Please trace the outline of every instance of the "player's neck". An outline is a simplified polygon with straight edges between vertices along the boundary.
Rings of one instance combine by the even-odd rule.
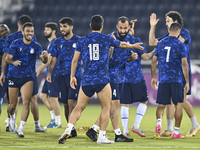
[[[169,36],[174,37],[178,37],[179,35],[177,33],[171,32],[169,35]]]
[[[31,43],[31,41],[27,41],[23,36],[23,42],[27,45]]]
[[[101,33],[101,31],[92,30],[92,32],[96,32]]]
[[[49,38],[48,39],[49,43],[50,42],[57,37],[55,36],[57,35],[53,35]]]
[[[71,32],[66,36],[63,37],[67,40],[68,40],[72,38],[73,37],[73,33]]]

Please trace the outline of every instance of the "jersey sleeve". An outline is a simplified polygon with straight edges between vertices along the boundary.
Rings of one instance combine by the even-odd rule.
[[[37,45],[36,53],[39,57],[41,55],[43,51],[42,47],[38,42]]]
[[[50,51],[48,52],[52,54],[50,55],[53,57],[58,57],[58,53],[59,45],[57,41],[59,40],[55,40],[52,45]]]
[[[37,39],[35,35],[34,34],[32,41],[38,42],[37,41]]]
[[[81,52],[80,39],[77,41],[77,45],[75,51]]]
[[[121,43],[119,40],[115,40],[112,36],[109,36],[109,40],[111,44],[111,46],[115,47],[119,47]]]
[[[185,40],[185,42],[183,43],[187,44],[191,39],[191,38],[190,34],[188,30],[183,30],[181,33],[181,38],[182,36]]]
[[[158,45],[157,45],[155,50],[154,55],[158,57]]]
[[[181,58],[187,57],[187,53],[185,52],[187,52],[187,48],[185,44],[181,43],[181,49],[180,47],[181,53]]]
[[[10,46],[12,42],[11,41],[9,37],[10,36],[8,36],[5,41],[5,45],[3,51],[3,52],[8,53],[9,49]]]
[[[14,56],[15,52],[16,54],[17,48],[17,42],[16,41],[12,42],[12,43],[8,49],[9,50],[5,53],[11,54],[10,55]]]

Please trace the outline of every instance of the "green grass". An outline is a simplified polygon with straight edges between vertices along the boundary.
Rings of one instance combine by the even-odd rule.
[[[41,150],[53,149],[57,150],[58,149],[99,149],[97,150],[105,149],[103,150],[110,149],[108,150],[117,149],[154,149],[200,149],[200,132],[194,137],[182,139],[162,138],[154,140],[153,136],[156,125],[156,118],[155,114],[156,110],[156,107],[151,107],[149,106],[141,124],[141,128],[144,132],[146,136],[145,138],[140,137],[135,134],[130,133],[130,137],[134,139],[134,142],[130,143],[126,143],[104,144],[96,144],[96,142],[92,142],[85,134],[86,131],[78,131],[78,138],[69,139],[63,144],[58,144],[57,141],[58,137],[63,133],[67,125],[66,121],[64,117],[64,112],[62,104],[61,107],[61,114],[62,128],[56,129],[49,129],[44,133],[34,133],[34,124],[31,112],[25,126],[24,131],[25,137],[22,139],[15,136],[17,135],[5,132],[5,128],[6,110],[7,105],[4,104],[2,107],[2,114],[0,120],[0,129],[1,127],[0,136],[0,149],[5,150],[22,149],[37,149]],[[75,127],[92,126],[96,120],[100,113],[101,109],[100,105],[88,105],[82,114],[80,120],[76,123]],[[39,105],[40,117],[40,121],[41,125],[45,126],[49,123],[50,119],[50,115],[47,109],[44,105]],[[191,126],[190,120],[184,111],[181,127],[181,134],[186,135],[189,130],[190,130]],[[134,122],[135,118],[136,106],[131,106],[129,114],[130,114],[129,121],[129,129],[131,128]],[[111,123],[109,122],[107,134],[108,138],[114,140],[114,132]],[[200,107],[193,107],[198,121],[200,122]],[[22,106],[20,104],[17,117],[17,125],[19,126],[20,121],[20,117]],[[162,123],[162,131],[166,130],[166,121],[165,116]],[[121,124],[121,119],[120,124],[121,131],[123,131]]]

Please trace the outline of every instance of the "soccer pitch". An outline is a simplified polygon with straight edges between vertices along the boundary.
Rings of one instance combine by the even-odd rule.
[[[102,144],[98,144],[95,142],[93,142],[85,135],[86,131],[77,131],[78,136],[75,138],[69,139],[63,144],[58,144],[57,140],[64,131],[66,127],[67,123],[64,116],[64,112],[63,105],[61,105],[61,114],[62,128],[54,129],[49,129],[44,133],[34,133],[34,123],[32,115],[30,111],[29,117],[26,124],[24,129],[24,133],[25,137],[23,139],[19,138],[13,133],[9,133],[4,130],[6,125],[4,121],[7,117],[6,112],[7,105],[5,103],[2,107],[2,114],[0,120],[0,149],[5,150],[12,150],[21,149],[19,150],[28,149],[37,149],[42,150],[55,149],[53,150],[62,149],[80,149],[78,150],[87,149],[96,149],[100,150],[102,149],[106,150],[121,149],[172,149],[200,149],[200,133],[199,131],[195,137],[187,137],[184,139],[172,139],[171,137],[167,137],[154,140],[153,136],[156,125],[156,117],[155,113],[156,111],[156,107],[150,106],[148,107],[145,115],[140,126],[146,136],[147,137],[140,137],[136,134],[130,133],[129,137],[134,139],[134,142],[128,143]],[[100,113],[101,109],[101,105],[88,105],[82,114],[80,119],[75,126],[76,128],[80,128],[84,126],[92,126],[95,122]],[[39,105],[40,123],[41,125],[45,126],[49,123],[50,119],[50,115],[46,107],[43,104]],[[184,110],[183,117],[180,131],[182,135],[186,135],[191,128],[191,124],[190,120],[186,114]],[[131,129],[135,119],[136,110],[137,106],[131,106],[129,110],[129,129]],[[110,140],[114,140],[114,132],[110,121],[108,127],[107,135]],[[197,119],[200,124],[200,107],[194,107],[194,111]],[[17,125],[19,126],[20,122],[22,105],[19,105],[18,113],[17,118]],[[162,132],[166,129],[167,125],[166,117],[164,113],[164,118],[162,124]],[[123,131],[121,123],[121,118],[120,120],[120,125],[121,131]]]

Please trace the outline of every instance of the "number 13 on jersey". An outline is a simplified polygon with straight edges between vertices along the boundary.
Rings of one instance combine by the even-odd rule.
[[[88,45],[89,49],[90,58],[91,62],[93,60],[99,60],[99,44],[90,44]]]

